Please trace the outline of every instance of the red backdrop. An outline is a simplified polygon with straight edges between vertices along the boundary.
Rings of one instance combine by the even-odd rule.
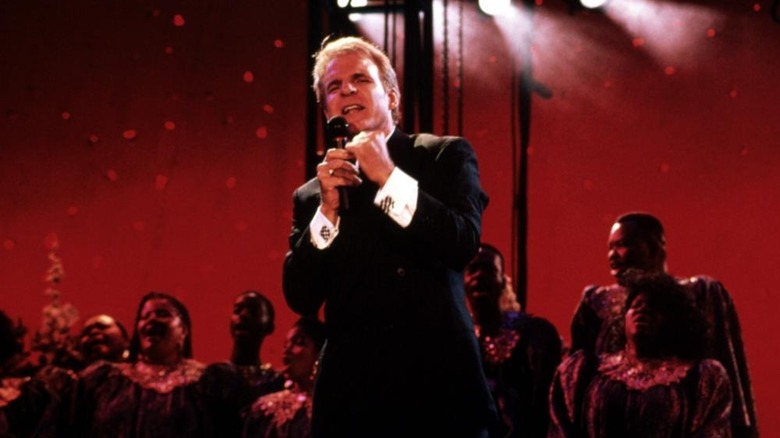
[[[264,344],[263,359],[279,366],[284,333],[294,319],[281,296],[281,269],[290,223],[291,191],[304,180],[304,107],[307,84],[306,2],[59,2],[25,1],[0,4],[0,237],[0,308],[36,330],[46,298],[47,239],[58,237],[65,276],[58,289],[83,317],[100,311],[113,314],[130,327],[139,297],[152,289],[176,293],[189,307],[193,316],[195,355],[207,363],[229,355],[228,322],[233,298],[244,289],[258,289],[270,296],[278,310],[277,332]],[[541,3],[529,27],[519,18],[487,19],[466,3],[464,18],[464,133],[477,148],[484,185],[492,200],[485,215],[483,239],[510,254],[512,193],[511,84],[512,59],[532,63],[535,79],[554,93],[549,100],[534,96],[530,136],[528,310],[549,318],[568,342],[568,322],[584,285],[609,281],[605,242],[613,219],[622,212],[638,209],[657,213],[667,227],[670,272],[680,275],[709,274],[722,280],[734,297],[741,319],[763,433],[780,428],[780,421],[768,415],[780,408],[775,364],[777,343],[770,321],[778,315],[778,231],[780,103],[780,25],[772,20],[769,1],[721,0],[707,3],[613,0],[607,12],[567,14],[563,0]],[[441,85],[443,9],[437,1],[436,131],[441,134],[444,112]],[[450,73],[455,73],[457,11],[448,12]],[[380,21],[364,21],[365,33],[381,35]],[[517,56],[520,46],[532,43],[531,58]]]

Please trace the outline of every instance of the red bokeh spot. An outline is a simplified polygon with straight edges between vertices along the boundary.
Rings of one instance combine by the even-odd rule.
[[[635,47],[635,48],[644,46],[645,42],[644,38],[638,37],[636,37],[632,39],[632,46]]]
[[[115,170],[111,169],[109,169],[106,174],[106,176],[110,181],[114,182],[118,180],[118,174]]]
[[[44,239],[44,245],[47,250],[51,250],[56,249],[59,247],[59,242],[58,235],[55,233],[49,233]]]
[[[274,42],[274,46],[277,48],[283,48],[285,45],[284,41],[280,39],[276,39]]]
[[[173,23],[176,27],[180,27],[184,26],[186,21],[185,21],[184,17],[180,14],[175,14],[173,19]]]
[[[15,248],[15,241],[11,239],[5,239],[3,243],[3,246],[5,250],[9,250],[9,251]]]
[[[227,179],[225,184],[228,189],[232,189],[235,188],[237,182],[237,178],[233,176],[232,176]]]
[[[716,30],[712,28],[709,28],[707,31],[707,37],[712,38],[716,36]]]
[[[731,91],[730,89],[729,96],[731,98],[736,98],[738,95],[738,91],[736,89],[732,89]]]
[[[100,139],[96,134],[93,134],[89,135],[88,139],[91,144],[95,144],[99,143]]]
[[[166,45],[164,49],[164,52],[168,55],[172,55],[174,51],[174,48],[170,45]]]
[[[70,113],[67,111],[63,111],[61,114],[62,119],[65,120],[69,120],[71,117],[71,113]]]
[[[275,111],[273,106],[269,104],[265,104],[264,106],[263,104],[263,109],[266,113],[273,114],[274,112]]]
[[[135,139],[137,135],[137,131],[134,129],[128,129],[123,132],[123,138],[128,139],[126,140],[131,140]]]
[[[488,62],[492,64],[495,64],[497,61],[497,57],[494,55],[492,55],[488,57]]]
[[[753,6],[753,10],[756,12],[759,12],[761,9],[761,5],[759,3],[755,3]]]
[[[667,173],[670,171],[670,167],[669,163],[661,163],[661,166],[660,164],[659,169],[660,173]]]
[[[155,189],[160,190],[161,190],[165,189],[168,183],[169,179],[167,176],[161,174],[156,176],[155,181]]]
[[[248,71],[248,70],[243,73],[243,80],[248,83],[250,83],[254,82],[254,75],[252,71]]]
[[[256,129],[256,137],[260,139],[266,139],[268,135],[268,131],[266,126],[262,126]]]
[[[165,121],[164,124],[164,128],[169,131],[171,131],[175,129],[176,127],[175,123],[172,121]]]
[[[79,211],[78,207],[74,206],[69,206],[66,211],[69,216],[74,216],[79,213],[77,212]]]
[[[668,66],[664,68],[664,73],[669,76],[673,75],[677,73],[677,71],[676,67],[672,66]]]

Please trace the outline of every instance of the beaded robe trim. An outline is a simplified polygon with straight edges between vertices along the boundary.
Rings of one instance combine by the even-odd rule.
[[[520,335],[514,327],[519,317],[518,312],[507,312],[502,315],[501,325],[496,336],[485,336],[480,338],[485,361],[492,364],[500,364],[510,358],[516,346],[520,339]]]
[[[163,394],[168,393],[179,387],[198,381],[205,371],[205,365],[197,361],[190,359],[186,359],[174,366],[168,366],[149,364],[143,362],[114,364],[122,374],[143,388],[150,389]]]
[[[627,355],[623,352],[601,356],[601,362],[599,366],[599,371],[612,380],[623,382],[630,390],[645,391],[655,386],[662,385],[669,385],[680,382],[687,374],[692,365],[691,362],[674,359],[656,359],[640,361]]]
[[[20,396],[22,392],[21,387],[31,379],[28,377],[11,377],[7,378],[3,378],[0,382],[0,408],[4,407]]]
[[[312,411],[312,404],[311,399],[305,392],[297,392],[287,389],[266,395],[260,398],[257,403],[259,404],[264,416],[272,418],[272,422],[277,429],[281,427],[292,420],[300,410],[305,409],[307,417],[311,419]]]

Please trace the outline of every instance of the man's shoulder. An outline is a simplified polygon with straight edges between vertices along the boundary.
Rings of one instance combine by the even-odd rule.
[[[310,179],[295,189],[293,195],[296,198],[303,199],[303,200],[307,199],[316,198],[319,203],[320,189],[319,182],[316,177]]]
[[[733,300],[729,292],[720,281],[710,276],[704,275],[697,275],[689,277],[678,278],[678,282],[687,290],[691,293],[696,301],[700,303],[706,301],[719,300],[730,304]]]
[[[420,147],[428,149],[438,150],[441,148],[451,145],[459,145],[470,148],[470,143],[465,138],[457,136],[441,136],[429,133],[416,133],[409,136],[415,147]]]
[[[591,284],[584,287],[582,293],[582,301],[590,301],[604,299],[605,297],[620,296],[625,295],[625,289],[617,284],[603,285]]]
[[[678,278],[678,282],[683,285],[688,286],[706,287],[708,288],[717,287],[721,288],[723,287],[722,283],[718,280],[710,276],[706,275],[697,275],[693,276],[687,277],[682,277]]]

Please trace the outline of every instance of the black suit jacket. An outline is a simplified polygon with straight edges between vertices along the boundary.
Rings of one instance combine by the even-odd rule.
[[[487,425],[496,415],[482,367],[479,349],[465,301],[462,270],[479,248],[482,213],[489,200],[480,185],[476,155],[466,139],[422,134],[408,136],[397,129],[388,141],[388,151],[396,165],[419,182],[417,209],[409,226],[403,229],[372,202],[379,187],[364,178],[363,185],[349,190],[350,209],[341,215],[338,237],[323,251],[312,246],[308,226],[320,203],[320,186],[313,178],[294,192],[293,225],[283,275],[284,294],[290,308],[300,314],[316,314],[324,302],[328,339],[320,361],[315,389],[313,422],[314,436],[422,436],[432,432],[439,436],[469,436],[465,431]]]

